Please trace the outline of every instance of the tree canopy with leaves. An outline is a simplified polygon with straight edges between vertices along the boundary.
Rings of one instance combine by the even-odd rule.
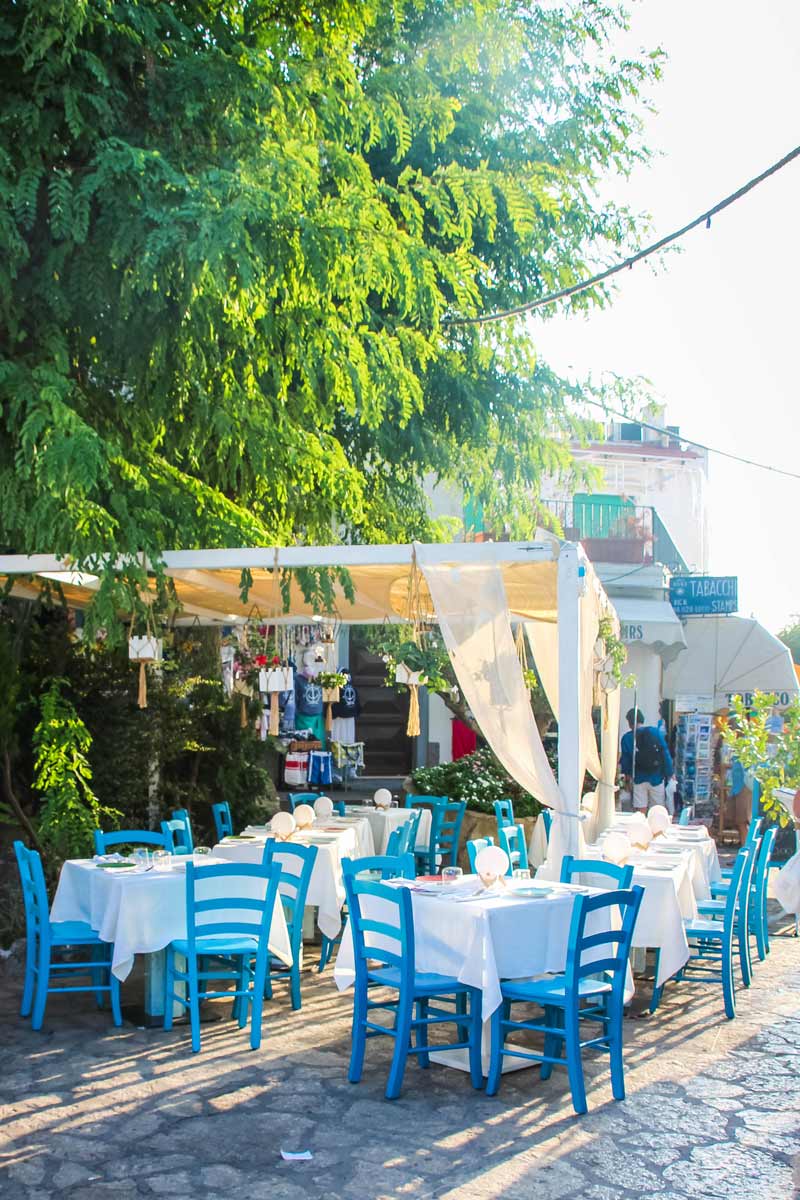
[[[523,302],[576,279],[636,236],[632,214],[598,200],[598,181],[644,157],[637,114],[659,69],[658,53],[617,61],[612,46],[625,14],[600,0],[524,3],[508,0],[100,0],[16,0],[0,13],[3,76],[0,129],[0,541],[13,553],[55,552],[83,564],[183,548],[330,541],[380,542],[440,536],[425,499],[426,480],[466,486],[491,520],[525,537],[537,520],[532,498],[543,473],[572,470],[567,439],[582,431],[568,404],[575,391],[538,359],[524,323],[510,321],[486,330],[453,319]],[[597,290],[572,299],[574,307],[605,302]]]

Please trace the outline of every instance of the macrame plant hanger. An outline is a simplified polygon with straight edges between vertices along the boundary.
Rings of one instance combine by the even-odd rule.
[[[412,549],[412,560],[408,591],[407,607],[408,615],[412,623],[412,641],[420,650],[423,646],[426,620],[422,602],[421,585],[422,576],[417,563],[416,551]],[[408,684],[410,694],[408,719],[406,732],[409,737],[416,737],[421,733],[419,696],[419,683],[411,681]]]

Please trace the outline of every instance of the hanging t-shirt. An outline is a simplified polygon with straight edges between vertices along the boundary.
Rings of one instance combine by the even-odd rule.
[[[334,718],[357,718],[360,714],[360,703],[358,691],[350,679],[346,684],[340,688],[340,700],[332,705],[332,714]]]
[[[296,720],[303,716],[316,716],[323,713],[323,688],[313,679],[308,679],[298,674],[295,684]]]

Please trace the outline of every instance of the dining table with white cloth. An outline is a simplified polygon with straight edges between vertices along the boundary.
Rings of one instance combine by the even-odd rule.
[[[67,860],[62,868],[51,912],[51,921],[82,921],[88,923],[103,941],[113,944],[112,973],[123,982],[129,976],[136,954],[152,955],[164,950],[173,940],[187,938],[187,927],[185,862],[173,860],[167,869],[132,867],[100,867],[95,860]],[[269,950],[288,966],[293,962],[288,931],[282,905],[276,900],[269,935]],[[264,897],[264,881],[241,877],[235,881],[236,895]],[[221,860],[208,855],[197,867],[198,874],[207,865],[221,865]],[[229,881],[217,880],[221,897],[231,885]],[[238,910],[232,919],[242,921]],[[222,909],[219,919],[224,922],[225,915]]]
[[[681,826],[673,824],[660,836],[653,838],[648,847],[649,853],[667,856],[681,854],[687,855],[689,875],[697,901],[710,899],[710,886],[723,879],[716,844],[704,827]],[[620,832],[632,835],[631,823],[635,820],[634,814],[617,813],[613,824],[598,840],[599,845],[610,832]]]
[[[343,857],[358,858],[374,854],[374,845],[370,824],[365,818],[351,819],[337,817],[316,821],[310,829],[296,831],[288,842],[279,842],[278,845],[316,846],[317,854],[308,887],[306,905],[318,908],[317,924],[324,935],[332,939],[337,937],[341,929],[341,912],[345,897],[341,862]],[[212,849],[214,856],[238,862],[261,862],[267,841],[274,836],[268,826],[250,825],[239,835],[225,838]]]
[[[697,900],[692,882],[693,856],[685,853],[668,857],[660,852],[633,852],[628,861],[633,868],[632,884],[642,886],[644,892],[632,939],[632,948],[659,950],[658,968],[655,983],[659,987],[682,968],[689,959],[689,947],[683,920],[695,920],[698,915]],[[589,885],[604,886],[603,876],[587,873],[580,874],[578,881]],[[586,846],[585,858],[603,859],[602,846]]]
[[[415,970],[451,976],[481,992],[484,1027],[484,1058],[488,1050],[488,1022],[501,1001],[501,980],[526,978],[565,970],[571,920],[577,894],[597,895],[600,890],[576,885],[549,884],[544,887],[533,882],[508,878],[484,894],[476,895],[481,885],[477,876],[464,876],[457,884],[431,883],[409,880],[393,880],[387,885],[411,888],[414,929]],[[344,930],[334,970],[335,983],[341,992],[355,982],[354,949],[349,921]],[[393,919],[392,907],[383,899],[363,896],[363,912],[373,919]],[[587,934],[607,931],[611,926],[612,908],[589,914],[586,925]],[[445,1058],[449,1052],[444,1047],[430,1056],[463,1067],[463,1062]],[[596,956],[607,954],[607,947],[598,949]],[[632,994],[631,976],[627,993]]]
[[[394,830],[400,827],[412,818],[414,809],[404,807],[391,807],[387,808],[365,805],[361,806],[347,805],[346,810],[347,817],[364,817],[370,824],[376,854],[385,854],[389,837]],[[426,852],[429,848],[431,824],[431,814],[429,808],[421,807],[417,810],[420,814],[415,849]]]

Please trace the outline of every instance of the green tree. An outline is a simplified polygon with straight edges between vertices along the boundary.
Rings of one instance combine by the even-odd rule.
[[[17,0],[0,14],[3,79],[0,145],[0,540],[17,552],[54,551],[101,571],[97,610],[107,622],[142,580],[138,556],[178,547],[329,541],[332,533],[364,543],[438,535],[422,490],[426,478],[469,486],[491,525],[522,536],[534,529],[536,485],[544,472],[573,471],[567,439],[590,428],[571,416],[568,401],[582,395],[540,361],[521,321],[483,328],[453,323],[451,319],[517,303],[573,281],[636,236],[631,213],[598,200],[598,181],[644,156],[636,113],[659,70],[659,53],[617,60],[612,46],[625,14],[598,0],[543,5],[506,0],[310,0],[292,5],[279,0]],[[599,289],[571,301],[576,308],[606,301]]]
[[[92,831],[103,827],[104,822],[116,822],[122,815],[119,811],[101,804],[91,788],[92,772],[88,757],[92,738],[72,702],[63,692],[66,680],[52,679],[40,699],[41,717],[34,733],[35,767],[34,787],[41,795],[41,806],[38,816],[40,841],[60,862],[67,858],[92,854]]]

